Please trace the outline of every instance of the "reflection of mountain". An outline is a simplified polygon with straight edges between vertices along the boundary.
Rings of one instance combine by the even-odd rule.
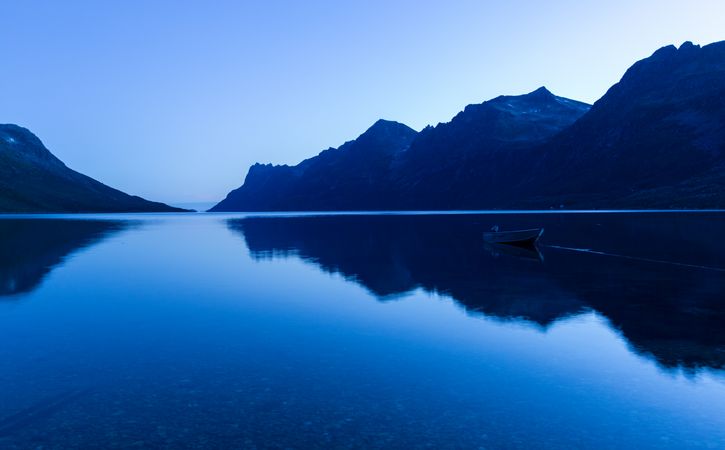
[[[242,233],[253,257],[295,256],[361,284],[379,298],[388,298],[418,288],[451,296],[465,308],[499,318],[531,321],[545,327],[558,319],[592,309],[605,316],[639,352],[653,355],[662,365],[669,366],[725,368],[725,273],[654,262],[545,248],[545,263],[530,255],[516,255],[484,247],[480,233],[495,223],[507,228],[543,225],[548,229],[543,243],[574,248],[589,248],[637,257],[702,265],[725,267],[725,244],[716,240],[725,223],[723,215],[592,215],[529,215],[370,216],[264,217],[229,220],[230,229]]]
[[[24,219],[0,219],[0,297],[29,292],[36,288],[53,267],[61,264],[66,256],[79,249],[96,243],[113,233],[120,231],[128,226],[127,222],[113,221],[78,220]]]

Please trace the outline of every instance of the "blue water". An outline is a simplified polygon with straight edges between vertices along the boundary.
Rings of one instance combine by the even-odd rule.
[[[249,216],[214,214],[4,217],[0,223],[0,448],[725,448],[725,266],[725,213],[704,213]],[[547,227],[538,252],[485,246],[480,233],[495,224],[505,228]]]

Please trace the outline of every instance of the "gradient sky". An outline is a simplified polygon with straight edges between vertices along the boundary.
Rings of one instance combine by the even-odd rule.
[[[35,132],[52,152],[71,167],[126,192],[171,203],[220,200],[231,189],[239,186],[253,162],[294,163],[359,135],[378,118],[397,120],[416,129],[447,120],[466,105],[504,94],[523,94],[545,84],[555,94],[593,103],[635,62],[664,45],[686,41],[703,44],[725,39],[725,0],[506,1],[268,1],[261,2],[122,1],[0,1],[0,123],[17,123]]]

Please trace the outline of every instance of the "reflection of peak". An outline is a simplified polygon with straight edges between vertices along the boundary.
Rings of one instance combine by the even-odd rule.
[[[664,228],[654,215],[629,216],[625,222],[619,215],[566,216],[566,221],[557,215],[497,215],[493,216],[443,215],[399,215],[295,217],[262,217],[228,220],[228,228],[243,235],[252,256],[295,257],[363,286],[381,301],[396,298],[418,289],[451,297],[469,313],[480,314],[506,321],[523,321],[544,329],[558,320],[592,310],[604,316],[613,327],[619,330],[637,352],[652,357],[663,366],[696,369],[700,367],[725,368],[725,356],[717,350],[725,345],[725,313],[721,307],[721,294],[725,289],[725,280],[716,272],[687,269],[677,265],[657,264],[643,260],[609,257],[545,247],[545,262],[535,256],[487,248],[483,244],[481,232],[496,223],[504,228],[544,226],[547,230],[544,241],[574,248],[589,248],[594,242],[601,250],[662,260],[725,266],[725,244],[718,243],[723,219],[690,215],[670,218]]]
[[[34,219],[14,220],[0,220],[0,234],[3,238],[3,244],[0,248],[0,298],[29,292],[37,288],[45,276],[56,266],[62,263],[66,256],[78,250],[96,243],[128,226],[127,222],[115,221],[73,220],[56,220]]]

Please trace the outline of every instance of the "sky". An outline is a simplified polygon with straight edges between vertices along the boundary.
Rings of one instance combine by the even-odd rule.
[[[181,1],[0,1],[0,123],[15,123],[33,130],[49,149],[70,167],[124,191],[155,200],[173,203],[218,201],[241,184],[251,163],[293,164],[358,136],[379,118],[399,121],[417,129],[447,121],[468,104],[478,103],[502,94],[524,94],[542,86],[561,96],[594,103],[634,63],[663,46],[689,40],[701,45],[725,39],[725,3],[721,0],[622,0],[400,1]]]

